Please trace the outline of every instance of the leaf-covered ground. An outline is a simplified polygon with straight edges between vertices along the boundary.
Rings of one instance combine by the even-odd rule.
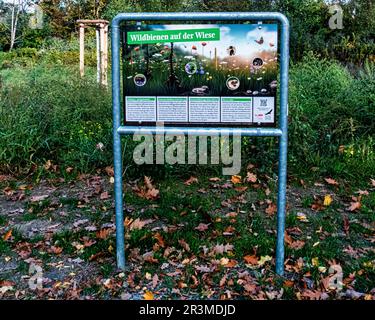
[[[329,177],[307,182],[294,178],[289,178],[287,214],[285,277],[275,275],[276,199],[276,181],[271,177],[259,174],[254,167],[249,166],[247,176],[219,177],[192,177],[186,180],[176,178],[163,181],[153,181],[147,177],[134,181],[127,181],[125,197],[125,228],[127,269],[123,272],[115,269],[115,235],[112,168],[107,168],[96,175],[74,175],[69,168],[63,175],[51,174],[49,179],[20,181],[10,176],[0,176],[0,299],[266,299],[375,299],[375,238],[374,233],[375,181],[369,178],[364,184],[366,188],[358,189],[343,181],[337,181]]]

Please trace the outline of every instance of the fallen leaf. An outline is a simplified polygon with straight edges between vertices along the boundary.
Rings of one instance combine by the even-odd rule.
[[[38,196],[32,196],[30,199],[31,202],[37,202],[42,201],[49,197],[49,195],[42,195]]]
[[[185,240],[181,239],[182,240],[178,240],[179,244],[188,252],[190,252],[190,247],[189,245]]]
[[[154,258],[154,252],[152,251],[150,251],[145,253],[142,255],[142,259],[143,258],[145,262],[153,263],[157,263],[159,262],[158,259]]]
[[[198,179],[195,177],[191,176],[189,179],[184,182],[184,184],[189,186],[194,183],[198,183]]]
[[[160,233],[156,233],[154,236],[154,238],[159,242],[157,243],[161,246],[160,247],[164,248],[165,247],[165,243],[163,238],[161,234]]]
[[[319,261],[318,257],[314,257],[316,258],[312,258],[312,265],[317,267],[318,265],[319,267]]]
[[[106,166],[108,167],[104,167],[106,168],[104,169],[108,176],[113,177],[114,177],[114,168],[109,166]]]
[[[210,224],[211,223],[207,224],[201,223],[196,227],[194,229],[202,232],[208,229],[208,228]]]
[[[258,265],[261,266],[265,264],[267,262],[272,260],[272,257],[267,255],[265,256],[261,256],[260,260],[258,261]]]
[[[209,181],[213,182],[217,182],[221,181],[221,179],[217,177],[212,177],[214,178],[209,178]]]
[[[238,186],[240,187],[235,187],[235,190],[239,192],[243,192],[247,190],[249,188],[245,186]]]
[[[152,279],[152,288],[155,288],[157,286],[159,279],[157,274],[155,273]]]
[[[151,223],[155,220],[151,219],[141,220],[138,218],[137,219],[133,221],[130,225],[129,229],[132,230],[139,230],[141,229],[146,225]]]
[[[3,240],[6,241],[12,236],[12,233],[13,229],[8,230],[5,234],[4,233]]]
[[[325,195],[323,203],[324,206],[329,206],[332,202],[333,201],[331,195],[327,194],[328,195]]]
[[[101,229],[100,231],[96,232],[96,237],[100,239],[105,239],[112,233],[112,229],[107,228],[105,229]]]
[[[257,180],[257,176],[254,174],[250,172],[247,173],[246,181],[248,182],[255,183]]]
[[[351,202],[350,206],[349,206],[348,210],[352,212],[352,211],[356,211],[356,210],[360,209],[361,205],[362,204],[358,201],[354,202]]]
[[[70,173],[74,170],[73,167],[68,167],[65,169],[66,173]]]
[[[271,202],[268,206],[265,211],[267,213],[265,214],[271,215],[275,214],[277,210],[277,208],[276,204],[275,204]]]
[[[254,255],[247,255],[243,257],[243,258],[247,264],[256,265],[258,264],[258,260],[260,260]]]
[[[195,269],[200,272],[205,273],[213,272],[215,269],[215,267],[199,266],[195,266]]]
[[[283,286],[289,287],[293,287],[294,286],[294,282],[290,280],[285,280],[283,284],[285,285]]]
[[[234,246],[230,244],[222,245],[224,244],[216,245],[215,245],[210,253],[212,255],[220,255],[228,252],[233,250]]]
[[[300,240],[295,240],[297,241],[293,241],[289,246],[290,248],[298,250],[304,247],[305,243],[304,241]]]
[[[13,290],[13,286],[1,286],[0,289],[0,293],[3,294],[4,294],[8,291],[9,291]]]
[[[225,284],[227,279],[227,275],[224,275],[220,281],[219,284],[220,287],[223,287]]]
[[[100,200],[104,200],[109,199],[109,193],[108,192],[104,192],[100,194]]]
[[[151,292],[150,291],[146,291],[144,295],[143,296],[144,300],[154,300],[154,294]]]
[[[55,254],[58,255],[62,253],[63,249],[61,247],[51,246],[50,251],[50,252]]]
[[[233,184],[237,184],[241,183],[242,179],[242,177],[238,175],[234,175],[231,177],[231,181]]]
[[[245,290],[246,291],[251,293],[255,293],[256,292],[256,288],[257,288],[256,284],[251,283],[247,283],[243,286]]]
[[[303,222],[308,222],[308,220],[305,214],[301,212],[298,212],[297,215],[297,219]]]
[[[338,185],[337,181],[331,178],[325,178],[324,180],[330,185]]]

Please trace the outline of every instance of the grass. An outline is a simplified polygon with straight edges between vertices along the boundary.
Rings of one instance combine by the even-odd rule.
[[[361,209],[353,214],[344,208],[357,188],[348,185],[323,191],[334,194],[334,202],[322,211],[311,211],[312,198],[309,194],[319,194],[310,181],[306,191],[299,186],[293,186],[287,218],[287,228],[299,229],[300,233],[293,234],[293,239],[306,242],[301,249],[293,249],[286,245],[286,258],[290,267],[301,258],[304,264],[299,272],[287,271],[285,279],[274,275],[274,260],[267,262],[261,267],[252,268],[244,265],[243,256],[255,254],[259,258],[267,256],[275,258],[276,215],[265,213],[267,199],[275,201],[274,181],[270,180],[270,185],[263,183],[261,188],[246,184],[249,188],[246,192],[224,187],[226,179],[214,183],[209,181],[210,176],[198,176],[200,182],[187,186],[181,178],[154,179],[154,186],[160,190],[160,198],[153,201],[142,199],[128,185],[125,193],[127,209],[124,214],[129,219],[154,219],[152,223],[140,229],[125,230],[127,267],[123,280],[119,280],[115,264],[115,236],[113,232],[103,239],[99,238],[96,232],[88,231],[83,227],[56,233],[52,236],[39,236],[28,240],[17,234],[7,241],[0,240],[1,254],[10,255],[18,242],[30,242],[33,248],[31,256],[40,260],[53,273],[55,262],[79,258],[85,261],[90,270],[95,270],[95,278],[84,284],[82,294],[94,295],[99,298],[119,296],[122,286],[114,287],[107,283],[105,288],[101,283],[109,279],[117,283],[131,278],[135,286],[127,281],[127,290],[139,294],[139,288],[147,287],[151,282],[145,279],[158,275],[158,286],[151,290],[158,293],[178,288],[185,295],[206,298],[212,288],[218,296],[228,289],[241,295],[245,294],[242,285],[238,283],[238,274],[247,269],[253,280],[265,291],[284,289],[283,299],[295,299],[297,292],[305,290],[302,286],[307,284],[315,289],[319,288],[322,278],[328,277],[328,270],[333,261],[343,268],[344,278],[348,278],[350,274],[355,274],[356,281],[351,284],[356,291],[370,292],[374,283],[373,253],[369,251],[371,232],[366,226],[373,221],[374,200],[373,195],[363,196]],[[90,199],[90,207],[96,207],[93,211],[77,207],[77,199],[71,196],[65,197],[60,196],[58,202],[63,205],[63,210],[75,211],[80,216],[75,219],[86,218],[100,230],[103,223],[111,221],[111,212],[99,209],[103,204],[99,197]],[[216,270],[204,276],[196,270],[196,266],[211,266],[213,260],[220,262]],[[233,244],[233,251],[207,255],[217,244]],[[221,259],[234,259],[237,263],[236,267],[230,268],[220,265]],[[141,261],[143,254],[152,251],[157,262]],[[296,218],[301,209],[306,213],[309,222],[303,222]],[[232,285],[217,286],[224,276],[233,281]],[[350,224],[349,235],[344,232],[344,216],[348,217]],[[49,250],[51,246],[63,249],[61,254],[55,254]],[[195,228],[201,223],[208,225],[207,230],[199,231]],[[353,247],[358,256],[351,256],[346,249]],[[72,186],[70,182],[58,186],[70,190]],[[293,280],[293,288],[285,284],[285,280]],[[180,240],[187,242],[190,248],[186,250]],[[272,190],[270,196],[265,194],[266,187]],[[263,182],[264,176],[257,171],[258,178]],[[46,210],[41,202],[39,214]],[[87,285],[95,285],[95,290],[88,289]],[[228,207],[222,204],[225,199],[229,203]],[[170,254],[165,254],[170,248],[174,248]],[[164,264],[168,264],[164,270],[159,268]],[[180,270],[176,276],[172,272]],[[39,215],[36,219],[45,219]],[[140,251],[134,255],[134,250]]]
[[[2,82],[0,104],[0,171],[27,174],[31,173],[39,179],[46,174],[50,174],[52,169],[46,171],[44,167],[48,160],[52,161],[53,168],[70,180],[80,172],[92,172],[98,168],[112,165],[111,99],[110,90],[98,89],[93,73],[95,69],[88,67],[88,75],[83,79],[79,79],[77,67],[42,60],[33,61],[30,56],[26,56],[27,65],[19,64],[0,72]],[[303,178],[315,179],[322,176],[333,176],[356,180],[359,186],[364,179],[375,174],[375,162],[374,117],[375,67],[368,62],[363,70],[353,75],[344,67],[334,61],[320,60],[313,56],[307,56],[304,61],[291,66],[290,79],[289,153],[288,160],[289,172]],[[137,177],[144,174],[160,177],[181,176],[211,172],[215,175],[219,174],[220,166],[209,165],[205,166],[189,165],[181,166],[136,166],[130,161],[135,143],[127,136],[124,140],[124,168],[129,176]],[[276,171],[277,139],[271,138],[242,138],[243,160],[255,164],[263,171],[273,175]],[[7,60],[6,54],[2,54],[0,59]],[[98,144],[103,144],[103,148],[97,148]]]

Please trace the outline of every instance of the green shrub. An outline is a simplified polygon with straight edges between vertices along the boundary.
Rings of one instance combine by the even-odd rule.
[[[63,66],[64,62],[69,60],[65,52],[51,50],[46,52],[42,63],[28,68],[16,67],[1,71],[0,106],[0,170],[8,170],[27,171],[36,165],[43,165],[48,159],[64,167],[73,167],[82,172],[93,171],[99,167],[112,165],[112,129],[111,97],[110,90],[100,89],[95,80],[95,68],[88,67],[85,79],[79,79],[77,66],[71,67]],[[375,66],[368,63],[362,71],[354,75],[337,62],[319,59],[315,56],[309,54],[302,62],[292,65],[290,73],[289,114],[289,146],[288,163],[290,172],[303,173],[311,173],[311,167],[317,167],[319,174],[368,177],[375,175],[374,135],[375,111]],[[277,165],[277,138],[243,138],[243,168],[249,162],[257,164],[261,170],[275,172]],[[151,174],[179,174],[188,175],[202,171],[214,173],[218,171],[218,166],[172,166],[134,165],[131,159],[134,145],[131,136],[123,139],[125,148],[124,153],[126,161],[124,167],[132,175]],[[55,63],[60,58],[62,63]]]

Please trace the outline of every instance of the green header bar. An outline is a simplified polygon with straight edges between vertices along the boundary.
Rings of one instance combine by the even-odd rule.
[[[220,28],[205,28],[203,29],[169,30],[147,31],[127,32],[127,44],[147,44],[169,42],[189,42],[212,41],[220,41]]]

